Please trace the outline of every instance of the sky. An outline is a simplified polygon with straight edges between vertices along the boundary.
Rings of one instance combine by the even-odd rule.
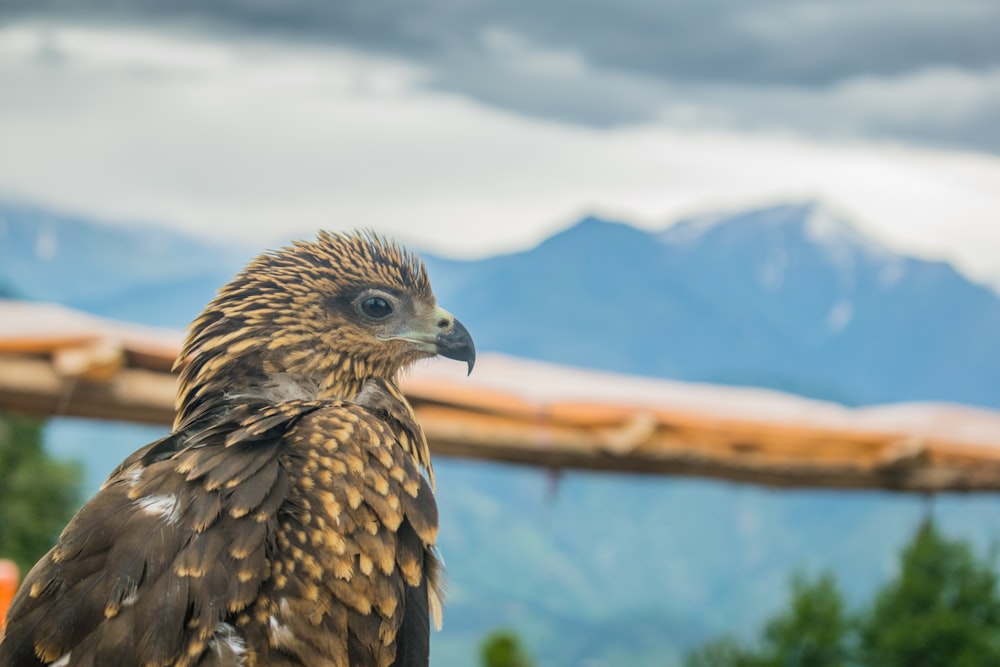
[[[904,252],[952,261],[974,278],[1000,285],[1000,38],[1000,4],[992,0],[707,0],[703,2],[584,0],[547,2],[462,0],[306,2],[302,0],[130,0],[3,0],[0,14],[0,199],[30,202],[126,224],[155,221],[187,232],[264,244],[324,228],[371,227],[438,254],[473,258],[525,248],[591,212],[655,230],[685,216],[815,198],[831,203],[879,241]]]

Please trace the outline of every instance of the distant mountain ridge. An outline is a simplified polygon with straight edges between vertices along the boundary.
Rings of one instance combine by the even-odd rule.
[[[430,262],[452,303],[459,303],[485,348],[576,365],[677,379],[765,386],[852,404],[913,400],[947,400],[1000,407],[1000,355],[992,353],[1000,336],[1000,297],[990,289],[970,282],[950,265],[905,257],[885,249],[821,205],[810,203],[775,207],[728,216],[683,220],[657,234],[589,217],[529,251],[473,262]]]
[[[675,379],[764,386],[851,404],[920,400],[947,400],[1000,408],[1000,354],[994,353],[1000,336],[1000,296],[989,288],[972,283],[948,264],[906,257],[881,246],[824,205],[810,202],[678,221],[661,232],[650,232],[589,216],[527,251],[470,262],[426,256],[439,299],[462,313],[483,349],[581,366]],[[0,284],[25,298],[52,300],[102,315],[156,325],[183,327],[256,250],[245,245],[219,246],[153,227],[126,229],[28,207],[0,204]]]
[[[184,326],[224,282],[258,250],[237,244],[226,246],[210,243],[152,225],[112,226],[82,216],[59,213],[37,206],[0,202],[0,283],[23,299],[54,301],[102,315],[162,326]]]
[[[970,282],[948,265],[905,257],[881,247],[821,204],[804,203],[679,221],[659,233],[589,217],[526,251],[468,263],[425,255],[438,299],[467,323],[479,348],[581,366],[680,379],[760,385],[850,403],[937,399],[1000,407],[1000,300],[993,291]],[[894,552],[927,510],[924,499],[880,493],[786,492],[699,480],[556,472],[440,459],[435,462],[442,524],[441,545],[450,573],[445,632],[433,639],[434,665],[456,667],[474,664],[476,643],[488,629],[510,625],[526,635],[542,667],[678,665],[681,650],[723,629],[746,633],[783,600],[788,573],[794,567],[834,569],[852,599],[859,599],[891,572]],[[27,298],[57,301],[104,316],[182,328],[256,250],[244,246],[222,247],[150,227],[124,229],[40,209],[0,203],[0,286]],[[91,492],[122,457],[156,436],[156,429],[55,419],[46,431],[49,450],[85,460]],[[985,542],[1000,534],[1000,508],[992,497],[943,498],[935,511],[953,533]]]

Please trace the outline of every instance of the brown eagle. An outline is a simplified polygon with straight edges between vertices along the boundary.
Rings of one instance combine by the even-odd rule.
[[[0,666],[299,666],[376,667],[428,665],[430,618],[440,616],[440,565],[434,549],[438,526],[430,457],[425,437],[397,383],[398,372],[419,359],[440,355],[474,364],[475,347],[466,327],[436,303],[423,263],[415,256],[375,233],[336,234],[321,232],[315,242],[301,242],[255,259],[225,287],[191,326],[177,365],[180,375],[174,432],[130,455],[66,527],[54,548],[30,571],[11,607],[0,647]]]

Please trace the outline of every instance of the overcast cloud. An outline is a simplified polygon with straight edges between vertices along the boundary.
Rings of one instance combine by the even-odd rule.
[[[296,0],[156,0],[102,1],[8,0],[0,10],[8,19],[40,18],[181,28],[213,35],[265,37],[294,44],[311,43],[403,59],[425,69],[424,86],[454,92],[518,113],[593,126],[610,126],[664,120],[687,127],[739,130],[785,130],[821,137],[891,140],[1000,152],[1000,3],[993,0],[814,0],[708,0],[701,2],[621,0],[504,1],[446,0],[340,0],[331,3]]]
[[[655,229],[688,214],[818,197],[842,209],[876,239],[904,252],[951,260],[975,278],[1000,285],[1000,81],[996,2],[778,2],[749,0],[667,4],[662,2],[484,3],[450,0],[310,3],[266,0],[7,2],[0,2],[0,196],[121,222],[150,220],[199,234],[266,244],[326,228],[373,227],[434,252],[475,257],[524,248],[593,211]]]

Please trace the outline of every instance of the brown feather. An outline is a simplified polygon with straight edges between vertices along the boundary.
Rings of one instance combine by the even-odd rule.
[[[433,475],[426,439],[395,380],[401,368],[434,352],[398,337],[380,335],[380,324],[361,317],[357,301],[372,290],[396,300],[407,325],[437,336],[442,326],[423,264],[413,255],[375,234],[323,234],[317,239],[258,257],[224,288],[192,325],[176,367],[180,371],[174,432],[130,454],[64,530],[56,546],[29,572],[9,611],[6,633],[0,641],[0,666],[28,667],[64,660],[74,667],[119,664],[184,667],[333,666],[346,667],[427,666],[428,618],[439,608],[438,563],[434,550],[438,518],[432,491]]]

